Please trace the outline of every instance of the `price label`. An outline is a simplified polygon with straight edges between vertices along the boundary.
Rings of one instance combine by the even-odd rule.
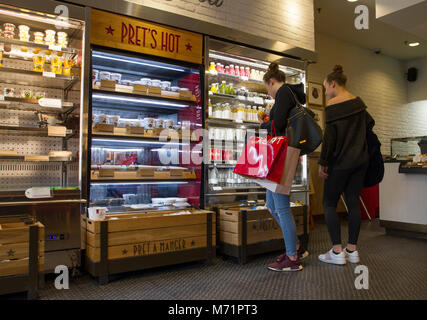
[[[246,101],[246,97],[244,96],[239,96],[241,95],[237,96],[238,99],[244,101]]]
[[[237,119],[234,121],[237,123],[241,123],[242,125],[243,121],[244,120]]]
[[[254,103],[263,105],[264,103],[264,102],[263,98],[259,97],[255,97],[254,99]]]
[[[67,128],[64,126],[48,126],[48,136],[61,137],[66,137],[67,132]]]
[[[41,107],[54,108],[62,108],[62,100],[58,99],[41,98],[38,102]]]
[[[51,72],[43,72],[43,76],[46,77],[51,78],[55,78],[56,76],[56,74]]]
[[[5,96],[1,95],[0,96],[0,101],[4,101],[5,100]]]
[[[222,187],[213,187],[213,190],[216,191],[222,191],[223,190]]]
[[[56,51],[62,51],[62,47],[58,45],[49,45],[49,50]]]

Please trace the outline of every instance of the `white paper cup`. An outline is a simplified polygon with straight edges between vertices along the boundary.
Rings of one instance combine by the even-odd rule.
[[[92,207],[88,209],[89,217],[89,219],[98,221],[100,220],[104,220],[106,215],[106,208],[102,207]]]

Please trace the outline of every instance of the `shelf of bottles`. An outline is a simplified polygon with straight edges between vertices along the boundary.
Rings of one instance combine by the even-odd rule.
[[[155,58],[145,58],[126,52],[117,53],[92,48],[92,123],[91,148],[90,206],[105,207],[108,213],[117,213],[184,209],[200,205],[200,184],[202,164],[202,134],[195,133],[202,128],[202,116],[200,84],[200,69],[196,66],[189,66],[172,62],[159,61]]]
[[[268,131],[260,129],[259,118],[268,115],[275,101],[268,95],[263,82],[263,78],[270,64],[266,62],[237,56],[212,50],[209,53],[209,64],[206,71],[208,80],[208,108],[205,122],[209,137],[207,171],[206,204],[241,201],[250,198],[254,200],[265,196],[265,189],[261,187],[252,180],[245,178],[233,173],[234,167],[244,148],[246,139],[251,136],[266,136]],[[305,190],[307,175],[306,159],[302,157],[294,182],[293,190],[297,192]],[[282,66],[279,68],[286,73],[289,83],[297,83],[305,81],[304,71]]]
[[[54,15],[0,4],[0,170],[0,191],[6,192],[10,190],[22,191],[32,187],[80,187],[79,173],[80,169],[79,141],[81,94],[81,68],[83,45],[84,22],[70,18],[66,20],[57,20]]]

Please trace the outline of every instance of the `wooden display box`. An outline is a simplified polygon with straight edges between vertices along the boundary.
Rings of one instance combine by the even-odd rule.
[[[32,299],[37,297],[37,291],[40,279],[43,278],[44,264],[44,226],[39,222],[32,224],[27,224],[23,222],[15,222],[11,223],[0,223],[0,294],[6,294],[24,291],[28,291],[28,298]]]
[[[110,124],[97,124],[93,127],[94,131],[102,132],[106,132],[113,133],[115,128],[114,125]]]
[[[170,215],[182,211],[157,212],[124,214],[109,216],[103,221],[94,221],[82,216],[82,225],[83,231],[86,235],[85,243],[86,253],[86,264],[91,275],[100,278],[100,283],[107,283],[109,274],[120,273],[146,269],[154,267],[170,265],[199,260],[211,260],[214,254],[213,248],[216,243],[216,218],[213,212],[193,209],[188,215]]]
[[[190,91],[185,90],[181,90],[180,89],[179,94],[180,99],[185,100],[191,100],[193,96],[192,92]]]
[[[218,228],[220,253],[240,259],[241,264],[245,263],[248,256],[264,253],[285,250],[282,231],[280,227],[268,210],[253,210],[248,208],[236,207],[222,209],[217,209],[218,215]],[[291,207],[295,220],[297,231],[297,235],[303,238],[308,237],[308,229],[307,206]]]

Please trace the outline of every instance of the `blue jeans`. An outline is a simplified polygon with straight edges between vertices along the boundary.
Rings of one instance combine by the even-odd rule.
[[[275,193],[267,189],[266,205],[277,222],[281,228],[286,248],[286,254],[289,256],[293,256],[297,254],[297,250],[296,246],[299,241],[296,232],[296,227],[294,219],[290,207],[290,203],[289,196],[281,194]]]

